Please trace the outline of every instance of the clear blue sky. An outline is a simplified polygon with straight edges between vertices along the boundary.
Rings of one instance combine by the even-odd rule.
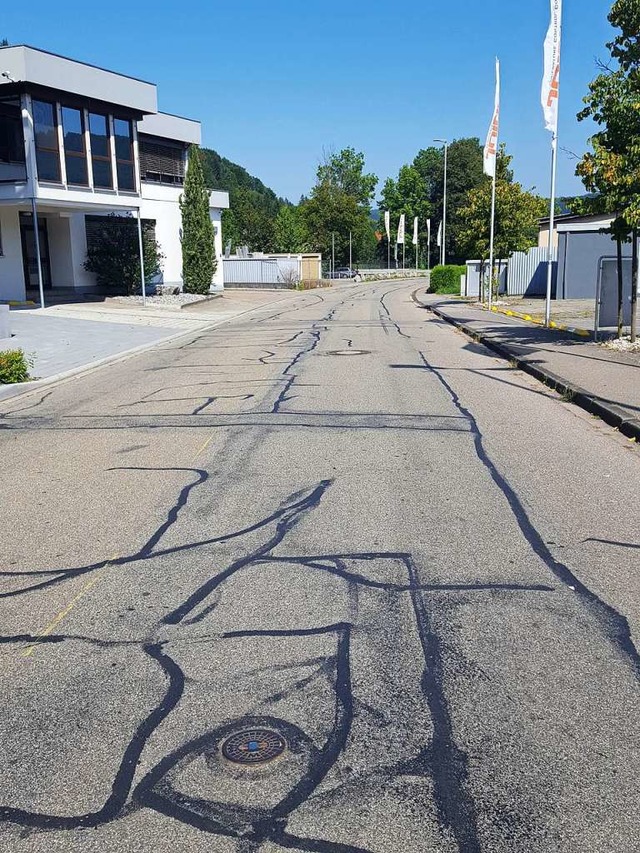
[[[544,131],[539,99],[543,41],[549,18],[549,0],[406,0],[402,3],[378,0],[217,0],[89,3],[84,0],[32,0],[23,4],[2,3],[0,34],[13,43],[26,43],[158,83],[160,109],[198,118],[203,122],[203,143],[244,166],[278,193],[295,201],[310,188],[323,148],[353,146],[366,154],[368,168],[384,180],[436,137],[485,136],[492,110],[494,57],[498,52],[503,64],[503,139],[513,155],[517,180],[548,192],[549,134]],[[611,0],[570,0],[566,1],[561,102],[561,146],[582,155],[591,128],[574,120],[588,83],[596,73],[595,58],[607,56],[604,45],[612,33],[606,18]],[[559,164],[559,192],[564,195],[583,191],[574,175],[575,161],[562,151]]]

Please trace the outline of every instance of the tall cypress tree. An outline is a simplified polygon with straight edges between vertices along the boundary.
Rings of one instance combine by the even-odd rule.
[[[188,293],[205,294],[209,292],[217,265],[214,227],[210,217],[209,200],[209,192],[205,183],[199,147],[193,144],[189,151],[189,159],[183,194],[180,199],[180,207],[182,215],[182,246],[184,291]]]

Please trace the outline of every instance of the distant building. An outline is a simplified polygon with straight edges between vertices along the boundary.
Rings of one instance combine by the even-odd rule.
[[[164,257],[162,282],[182,286],[181,220],[179,202],[186,172],[188,146],[201,140],[200,122],[158,112],[156,85],[27,46],[0,47],[0,300],[24,300],[26,291],[38,288],[40,274],[45,290],[55,287],[86,292],[95,288],[95,276],[84,269],[88,245],[99,219],[112,213],[139,218],[153,225]],[[219,262],[213,285],[217,289],[223,286],[221,211],[229,206],[228,193],[212,191],[210,205]],[[34,222],[34,208],[37,216],[37,237]]]
[[[271,254],[242,252],[241,254],[224,257],[224,280],[229,287],[293,287],[300,282],[314,282],[322,279],[322,255],[314,253]]]

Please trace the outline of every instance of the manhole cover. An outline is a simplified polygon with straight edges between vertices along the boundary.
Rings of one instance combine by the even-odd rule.
[[[222,743],[222,753],[224,758],[233,763],[248,766],[260,765],[271,761],[283,754],[287,746],[286,741],[278,732],[267,729],[248,729],[232,735]]]

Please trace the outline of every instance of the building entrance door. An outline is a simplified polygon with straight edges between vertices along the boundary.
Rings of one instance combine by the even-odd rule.
[[[34,225],[32,216],[20,214],[20,225],[25,281],[26,289],[39,288],[37,256]],[[43,283],[44,288],[52,288],[47,224],[45,218],[38,218],[38,224]]]

